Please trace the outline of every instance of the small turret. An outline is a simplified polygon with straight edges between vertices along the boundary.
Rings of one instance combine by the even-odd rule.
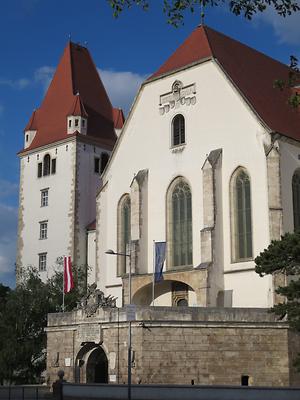
[[[70,134],[77,132],[81,134],[86,135],[87,133],[88,115],[78,92],[77,95],[76,95],[71,109],[67,116],[67,133]]]
[[[35,109],[27,125],[24,130],[24,149],[28,148],[31,144],[35,136],[37,131],[36,126],[36,111]]]

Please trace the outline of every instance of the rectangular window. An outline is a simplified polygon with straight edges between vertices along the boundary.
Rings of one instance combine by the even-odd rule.
[[[94,161],[94,172],[96,173],[100,173],[100,158],[95,158]]]
[[[54,174],[56,173],[56,160],[55,158],[51,160],[51,173]]]
[[[42,177],[42,163],[38,163],[38,178]]]
[[[48,221],[41,221],[40,224],[40,238],[41,240],[46,239],[47,239],[47,233]]]
[[[85,121],[86,120],[82,119],[82,127],[85,127]]]
[[[70,118],[69,123],[69,128],[71,128],[72,122]]]
[[[75,119],[75,125],[77,128],[79,124],[79,120],[77,119]]]
[[[45,189],[41,190],[41,207],[49,206],[48,205],[48,189]]]
[[[39,255],[38,253],[39,259],[39,271],[46,271],[47,261],[47,253],[40,253]]]

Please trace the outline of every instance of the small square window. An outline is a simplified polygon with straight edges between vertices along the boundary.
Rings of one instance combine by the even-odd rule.
[[[47,235],[48,221],[43,221],[41,222],[40,223],[40,239],[42,240],[47,239]]]
[[[48,189],[45,189],[41,190],[41,207],[49,206],[48,205]]]
[[[46,271],[47,261],[47,253],[40,253],[39,255],[38,253],[39,259],[39,271],[41,272]]]
[[[100,173],[100,158],[95,158],[94,161],[94,172],[96,173]]]

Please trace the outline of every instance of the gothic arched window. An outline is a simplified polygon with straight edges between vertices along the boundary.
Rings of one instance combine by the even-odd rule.
[[[172,146],[180,145],[185,143],[185,120],[182,114],[178,114],[173,118],[172,125]]]
[[[251,187],[249,175],[244,168],[239,167],[234,173],[231,179],[231,223],[232,255],[232,260],[235,262],[244,261],[252,258],[252,228],[251,205]]]
[[[47,154],[44,156],[43,163],[43,176],[45,176],[50,175],[50,163],[51,161],[50,156],[51,155]]]
[[[292,186],[293,206],[293,211],[294,227],[294,231],[299,231],[300,229],[300,171],[298,168],[293,175],[292,182]]]
[[[171,185],[168,191],[167,200],[167,230],[168,252],[168,266],[170,269],[174,267],[191,266],[193,261],[192,242],[192,197],[190,188],[187,182],[182,178],[177,178]]]
[[[118,206],[118,252],[121,253],[128,254],[129,248],[131,241],[131,203],[129,195],[124,195],[121,199]],[[130,258],[122,256],[118,256],[118,269],[117,273],[119,277],[120,276],[126,273],[126,264]]]

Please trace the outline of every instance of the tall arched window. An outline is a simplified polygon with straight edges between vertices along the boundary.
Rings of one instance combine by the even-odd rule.
[[[293,207],[294,227],[294,231],[299,231],[300,229],[300,171],[298,168],[293,175],[292,182],[292,187],[293,203]]]
[[[167,200],[167,230],[168,252],[168,268],[187,266],[192,265],[192,199],[190,187],[186,181],[182,178],[177,178],[171,185],[168,191]]]
[[[184,115],[178,114],[173,118],[172,125],[172,146],[180,145],[185,143],[185,120],[183,116]]]
[[[47,154],[44,156],[43,165],[43,176],[51,175],[50,174],[50,163],[51,161],[50,156],[51,155]]]
[[[231,225],[232,233],[232,258],[234,262],[243,261],[252,258],[253,253],[252,250],[252,230],[251,207],[251,187],[249,175],[245,169],[240,167],[234,173],[231,179],[231,213],[232,221]]]
[[[129,246],[131,242],[131,203],[129,195],[124,195],[121,199],[118,206],[118,252],[123,253],[127,253]],[[128,262],[128,257],[120,256],[118,258],[118,277],[126,273],[126,262]]]

